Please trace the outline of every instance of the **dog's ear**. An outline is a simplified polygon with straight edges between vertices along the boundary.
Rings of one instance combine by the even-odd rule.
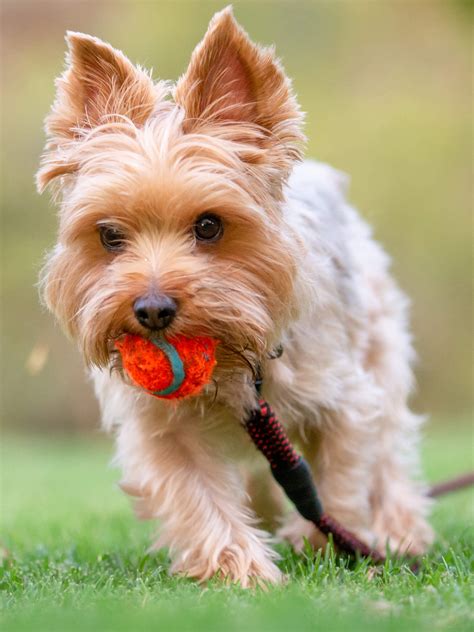
[[[156,100],[153,82],[147,72],[133,65],[125,55],[100,39],[80,33],[68,32],[66,38],[69,50],[66,56],[68,67],[65,72],[57,81],[57,94],[53,110],[47,121],[47,127],[50,134],[67,138],[74,136],[77,127],[93,127],[117,115],[127,116],[137,124],[142,124],[149,116]]]
[[[194,51],[188,69],[178,82],[174,93],[175,101],[185,109],[185,131],[194,131],[209,123],[226,124],[230,132],[229,123],[248,124],[261,131],[268,144],[282,143],[290,155],[296,157],[298,145],[303,138],[301,130],[302,115],[291,89],[291,85],[272,49],[256,46],[234,19],[230,6],[214,16],[203,39]]]
[[[142,125],[151,113],[158,98],[158,87],[154,85],[149,74],[140,68],[135,66],[119,51],[95,37],[75,32],[68,32],[66,38],[68,49],[66,57],[67,69],[56,81],[56,97],[51,112],[46,119],[45,127],[48,136],[47,151],[43,166],[37,178],[40,191],[53,177],[74,171],[73,165],[60,160],[55,163],[51,154],[54,150],[64,148],[70,140],[74,140],[80,135],[81,130],[93,128],[103,123],[115,121],[124,116],[129,118],[137,125]]]

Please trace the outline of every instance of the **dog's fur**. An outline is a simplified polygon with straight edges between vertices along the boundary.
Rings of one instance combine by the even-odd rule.
[[[407,408],[413,353],[407,326],[407,301],[388,274],[388,259],[356,212],[344,200],[344,177],[322,163],[301,163],[302,118],[289,82],[272,50],[254,46],[227,8],[214,17],[187,70],[175,85],[157,82],[118,51],[92,36],[68,33],[68,68],[57,83],[57,97],[46,123],[48,141],[38,179],[40,191],[54,179],[61,198],[59,241],[48,259],[42,278],[45,302],[78,345],[93,373],[105,427],[116,432],[124,489],[136,497],[138,514],[160,520],[161,536],[156,545],[169,547],[173,570],[204,580],[217,573],[242,583],[281,580],[267,533],[257,523],[257,515],[270,524],[283,513],[283,497],[239,422],[255,402],[251,371],[260,361],[264,372],[264,393],[311,464],[326,510],[369,543],[421,553],[433,539],[426,520],[427,504],[420,484],[414,482],[420,420]],[[134,318],[132,303],[152,286],[179,301],[179,312],[166,334],[209,335],[221,340],[214,379],[201,396],[174,405],[152,398],[126,382],[113,349],[114,339],[127,332],[149,335]],[[224,237],[214,245],[197,243],[191,230],[198,215],[210,210],[224,220]],[[278,532],[299,549],[305,536],[317,547],[323,543],[314,526],[292,513]],[[103,250],[96,227],[103,220],[120,226],[127,235],[126,251],[113,255]],[[270,361],[268,354],[282,342],[284,356]]]

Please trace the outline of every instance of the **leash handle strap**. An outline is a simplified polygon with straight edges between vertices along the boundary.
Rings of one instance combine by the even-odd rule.
[[[289,499],[292,501],[298,511],[305,519],[318,524],[323,515],[323,509],[314,484],[309,466],[302,456],[296,464],[289,468],[272,468],[272,473],[274,478],[284,490]]]

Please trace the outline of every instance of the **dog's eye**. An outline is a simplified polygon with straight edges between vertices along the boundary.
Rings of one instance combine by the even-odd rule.
[[[214,214],[206,213],[198,218],[194,226],[194,233],[197,239],[201,241],[214,242],[220,239],[223,233],[223,225],[221,219]]]
[[[107,251],[114,252],[118,252],[124,249],[126,240],[125,235],[120,229],[114,226],[108,225],[100,225],[99,228],[99,233],[101,242],[103,246]]]

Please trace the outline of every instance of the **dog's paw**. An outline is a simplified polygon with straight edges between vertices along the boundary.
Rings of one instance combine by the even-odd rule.
[[[434,532],[430,525],[422,518],[415,519],[412,517],[408,517],[404,523],[397,523],[396,521],[389,525],[377,529],[377,542],[379,550],[384,553],[388,549],[393,555],[401,555],[418,556],[424,554],[428,550],[434,539]]]
[[[304,547],[306,541],[308,541],[314,549],[323,548],[327,541],[323,534],[317,530],[311,522],[306,520],[296,512],[293,512],[286,517],[284,524],[277,530],[276,536],[278,540],[288,542],[297,553],[301,553]]]
[[[263,555],[256,559],[248,560],[247,556],[237,549],[229,546],[228,548],[223,550],[219,558],[219,566],[215,575],[220,577],[225,581],[233,583],[239,583],[242,588],[249,588],[257,586],[264,587],[269,584],[279,584],[283,582],[284,576],[275,564]]]
[[[281,584],[284,580],[284,576],[272,560],[266,550],[253,554],[237,546],[230,545],[221,550],[219,554],[206,559],[193,556],[187,556],[175,561],[170,572],[194,578],[201,583],[215,577],[226,583],[238,583],[242,588],[264,587],[271,584]]]
[[[298,554],[302,552],[307,541],[314,550],[320,549],[324,550],[328,542],[327,537],[316,528],[313,523],[304,519],[298,513],[293,512],[286,518],[285,522],[277,532],[277,539],[288,542]],[[363,542],[377,550],[382,554],[386,551],[384,547],[378,547],[376,538],[373,532],[367,529],[360,528],[351,530],[353,534]]]

